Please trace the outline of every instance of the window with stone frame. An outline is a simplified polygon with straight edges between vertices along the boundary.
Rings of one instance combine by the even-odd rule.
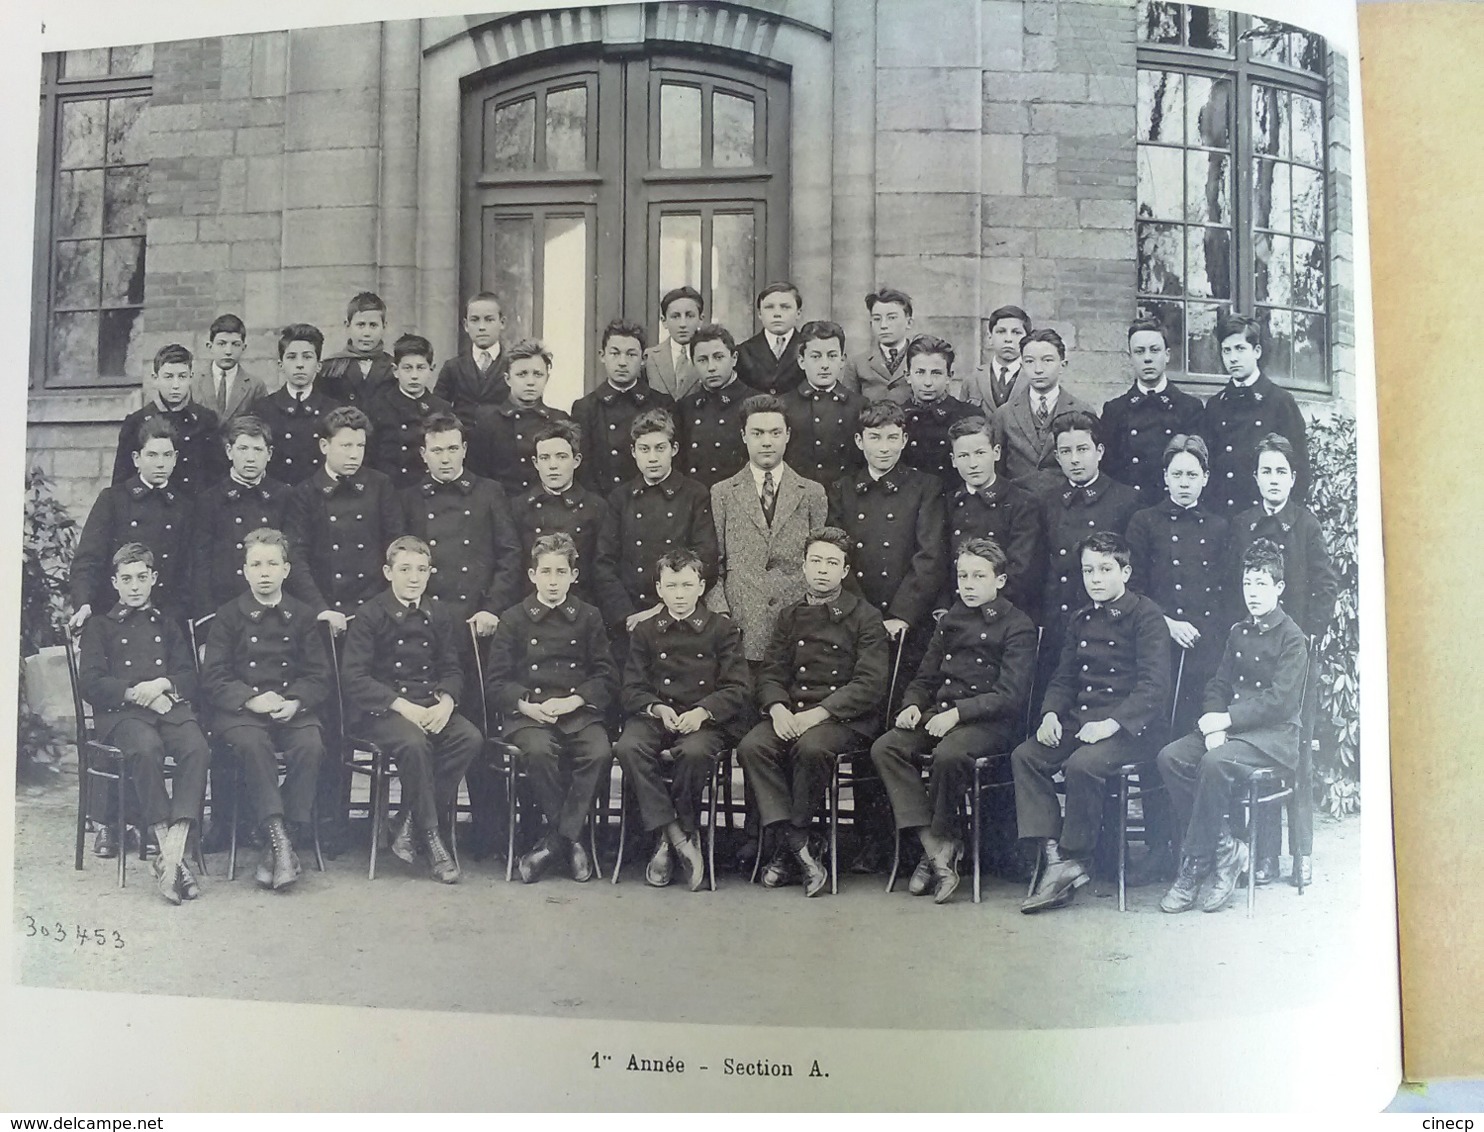
[[[32,388],[90,388],[135,384],[147,368],[141,351],[149,161],[144,110],[151,94],[152,44],[51,53],[43,56],[35,270],[33,295],[39,314],[33,321]]]
[[[1138,305],[1168,328],[1175,365],[1195,381],[1225,379],[1214,329],[1223,311],[1254,312],[1264,328],[1262,371],[1288,387],[1326,392],[1330,388],[1328,282],[1329,227],[1326,212],[1326,45],[1318,35],[1272,20],[1200,6],[1142,0],[1138,7],[1137,188]]]

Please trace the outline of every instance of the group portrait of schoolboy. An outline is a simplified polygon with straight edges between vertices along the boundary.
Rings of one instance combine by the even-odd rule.
[[[445,822],[465,785],[476,860],[504,849],[507,778],[489,751],[507,751],[540,831],[510,861],[526,884],[557,872],[585,882],[597,872],[585,834],[616,762],[645,843],[645,881],[699,890],[707,879],[702,799],[718,762],[734,753],[746,783],[737,867],[816,897],[831,887],[826,842],[816,831],[837,759],[851,759],[856,873],[882,870],[900,844],[917,860],[907,891],[948,902],[966,853],[965,802],[977,759],[988,757],[999,803],[984,814],[992,866],[1011,872],[1041,862],[1023,912],[1066,907],[1090,878],[1111,777],[1130,761],[1146,766],[1149,879],[1169,883],[1163,911],[1225,908],[1244,873],[1261,885],[1278,875],[1279,833],[1262,822],[1250,861],[1237,794],[1253,768],[1295,771],[1308,652],[1330,618],[1338,585],[1317,519],[1306,506],[1306,424],[1292,396],[1262,373],[1259,323],[1228,314],[1216,330],[1228,382],[1204,402],[1169,379],[1170,342],[1158,321],[1128,327],[1131,386],[1097,410],[1069,385],[1067,345],[1015,306],[991,313],[989,364],[965,373],[950,342],[914,332],[913,300],[892,288],[865,297],[873,340],[853,350],[838,322],[804,319],[800,289],[777,281],[757,295],[758,333],[739,343],[688,286],[662,296],[663,341],[650,347],[644,327],[616,319],[599,336],[603,383],[563,411],[544,401],[553,355],[538,341],[505,342],[501,298],[482,291],[465,304],[465,349],[439,366],[427,338],[404,333],[386,351],[386,305],[368,292],[348,304],[346,350],[327,359],[322,331],[304,323],[281,329],[276,376],[247,372],[243,321],[225,313],[209,327],[205,360],[176,344],[158,351],[145,405],[122,423],[113,475],[85,522],[70,577],[81,686],[101,740],[126,752],[139,835],[153,840],[156,889],[173,905],[201,895],[185,847],[201,825],[210,767],[214,815],[235,789],[261,846],[255,882],[281,892],[297,882],[305,839],[343,829],[347,799],[337,743],[348,733],[376,742],[396,768],[402,799],[389,831],[392,853],[445,884],[461,878]],[[97,855],[119,854],[112,795],[94,805]],[[1311,868],[1306,829],[1292,856],[1296,875]]]

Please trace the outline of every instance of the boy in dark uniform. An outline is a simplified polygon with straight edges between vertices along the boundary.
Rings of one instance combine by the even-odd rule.
[[[573,480],[582,460],[582,433],[575,421],[563,420],[542,427],[535,433],[533,461],[539,484],[511,501],[512,516],[521,541],[523,559],[529,561],[535,542],[544,535],[563,533],[573,539],[580,562],[596,563],[599,536],[608,516],[608,507],[600,496]],[[570,583],[582,599],[596,605],[599,589],[597,579],[580,583],[575,574]]]
[[[1085,592],[1090,601],[1072,616],[1054,675],[1041,702],[1041,721],[1034,736],[1014,748],[1011,760],[1020,838],[1043,841],[1045,866],[1035,890],[1020,906],[1027,913],[1066,906],[1089,878],[1088,865],[1099,837],[1107,780],[1122,764],[1151,756],[1146,747],[1167,712],[1170,680],[1169,636],[1162,613],[1152,600],[1126,588],[1130,573],[1128,545],[1118,534],[1099,530],[1083,540],[1077,549]],[[1065,817],[1053,781],[1058,769],[1065,777]]]
[[[772,888],[787,883],[791,856],[802,870],[806,897],[819,895],[829,882],[829,872],[809,843],[809,827],[822,802],[836,757],[867,748],[877,726],[889,678],[887,635],[880,616],[867,601],[841,588],[849,568],[850,537],[840,528],[826,527],[814,533],[805,546],[803,568],[807,596],[781,611],[759,674],[756,702],[766,718],[747,733],[736,749],[757,803],[760,826],[774,827],[775,849],[762,874],[763,885]]]
[[[499,403],[477,405],[473,411],[471,429],[466,433],[469,470],[475,474],[495,481],[511,498],[530,490],[538,481],[534,462],[535,436],[545,425],[569,419],[568,414],[544,403],[543,396],[549,380],[552,355],[538,341],[524,340],[501,352],[509,396]]]
[[[1140,319],[1129,325],[1128,348],[1135,372],[1133,388],[1105,402],[1101,417],[1106,454],[1103,469],[1114,478],[1135,488],[1144,507],[1156,506],[1164,495],[1163,456],[1165,447],[1174,435],[1198,433],[1203,411],[1202,401],[1179,388],[1165,376],[1170,357],[1164,325],[1155,319]]]
[[[1283,554],[1277,545],[1263,538],[1248,547],[1241,560],[1243,600],[1249,617],[1233,626],[1220,665],[1205,689],[1204,711],[1194,731],[1162,748],[1156,760],[1184,835],[1179,876],[1160,904],[1163,911],[1176,914],[1194,908],[1203,881],[1214,873],[1213,885],[1202,907],[1207,912],[1221,911],[1231,901],[1238,879],[1249,865],[1247,845],[1233,837],[1227,814],[1241,808],[1233,805],[1232,790],[1245,783],[1247,770],[1274,766],[1292,773],[1297,767],[1301,706],[1308,661],[1308,643],[1302,630],[1278,603],[1285,590]]]
[[[936,903],[946,903],[958,885],[958,864],[964,849],[960,808],[977,757],[1009,752],[1023,733],[1024,712],[1034,673],[1037,636],[1033,622],[999,595],[1006,582],[1006,554],[992,539],[971,538],[960,545],[956,562],[959,598],[938,623],[926,654],[906,694],[892,729],[875,741],[870,755],[886,788],[899,831],[915,830],[924,854],[909,882],[909,893],[920,896],[931,889]],[[924,787],[919,767],[925,761],[932,767],[928,784]]]
[[[205,490],[195,501],[195,518],[191,536],[196,549],[192,559],[192,616],[198,619],[209,615],[248,588],[242,570],[245,535],[261,528],[282,529],[290,489],[265,475],[273,452],[273,434],[256,416],[243,414],[232,418],[223,429],[223,442],[229,464],[229,475]]]
[[[278,339],[279,366],[284,382],[280,388],[255,402],[253,412],[270,430],[273,438],[273,451],[267,472],[270,478],[291,487],[303,481],[320,465],[320,424],[324,416],[339,405],[315,388],[323,345],[323,335],[316,327],[306,324],[294,324],[283,328]]]
[[[241,761],[251,809],[263,828],[264,849],[254,877],[259,885],[277,890],[293,884],[302,872],[290,830],[309,826],[324,744],[317,709],[329,694],[331,673],[324,643],[312,609],[282,591],[290,571],[287,540],[279,530],[264,528],[248,531],[240,545],[247,591],[217,609],[206,642],[200,682],[213,711],[213,729]],[[282,752],[287,772],[280,788],[276,752]]]
[[[603,496],[627,480],[632,472],[629,429],[637,414],[653,408],[674,409],[674,398],[651,387],[643,374],[645,335],[642,326],[616,319],[603,328],[599,359],[607,378],[604,384],[572,404],[571,419],[579,425],[585,448],[582,454],[581,483]]]
[[[746,447],[742,439],[744,424],[741,409],[743,402],[757,392],[736,378],[738,353],[734,338],[727,329],[713,323],[698,328],[691,340],[691,356],[700,377],[699,384],[679,401],[675,410],[681,449],[680,464],[688,476],[709,488],[741,470],[748,462]]]
[[[796,387],[779,395],[790,432],[786,458],[789,466],[806,478],[828,486],[844,475],[853,474],[861,467],[861,451],[852,443],[856,422],[866,402],[860,395],[851,392],[839,381],[845,358],[845,335],[836,323],[811,320],[798,333],[800,360],[806,379]]]
[[[428,858],[433,879],[452,885],[461,875],[439,832],[439,816],[453,804],[464,772],[484,743],[476,727],[455,710],[465,688],[459,657],[459,630],[446,610],[424,598],[433,560],[426,542],[404,535],[388,545],[383,573],[391,586],[360,607],[347,634],[342,664],[348,728],[378,744],[393,762],[401,781],[403,809],[393,828],[392,853],[409,864],[414,861],[414,835]]]
[[[511,360],[502,348],[501,338],[506,322],[498,295],[483,290],[468,299],[462,327],[469,340],[469,348],[445,361],[439,372],[434,390],[437,397],[450,404],[467,426],[472,426],[479,407],[503,403],[509,396],[506,374]]]
[[[907,442],[903,457],[906,464],[937,476],[946,488],[952,488],[957,479],[953,466],[949,428],[959,420],[979,415],[979,409],[949,395],[949,389],[953,376],[955,355],[952,345],[942,339],[922,334],[907,344],[905,363],[910,396],[905,405]]]
[[[661,556],[654,567],[664,611],[636,626],[630,639],[622,692],[622,706],[628,718],[614,751],[636,800],[643,829],[657,840],[645,871],[646,882],[660,888],[671,882],[674,855],[680,858],[690,890],[697,891],[705,880],[705,863],[698,840],[700,801],[715,759],[735,741],[751,697],[750,679],[739,628],[725,615],[698,606],[706,586],[701,559],[689,549],[674,549]],[[671,763],[671,781],[666,784],[662,766]]]
[[[383,349],[387,321],[386,304],[373,292],[361,292],[352,298],[347,307],[346,325],[348,334],[346,350],[324,362],[318,381],[318,389],[328,398],[340,404],[361,406],[367,394],[380,385],[393,381],[394,359]]]
[[[201,819],[210,753],[189,701],[196,691],[195,670],[187,643],[173,620],[150,602],[156,578],[150,548],[130,541],[111,554],[113,584],[119,604],[87,622],[80,643],[79,686],[82,696],[94,709],[97,740],[123,750],[144,823],[154,834],[161,851],[154,865],[158,892],[175,906],[200,894],[198,883],[183,860],[188,836]],[[164,763],[167,755],[174,760],[173,789],[168,789]]]
[[[600,784],[607,781],[613,754],[603,720],[617,693],[617,678],[600,613],[570,593],[578,568],[578,550],[569,535],[557,533],[538,537],[531,550],[528,576],[536,592],[502,614],[493,639],[486,677],[490,700],[502,713],[502,737],[516,747],[546,824],[546,835],[518,860],[521,881],[536,883],[556,855],[565,855],[574,881],[585,882],[593,877],[593,864],[579,837]]]
[[[195,404],[191,397],[192,355],[183,345],[171,344],[160,349],[154,357],[154,396],[140,408],[126,417],[121,426],[112,475],[112,484],[116,486],[130,481],[135,475],[133,456],[139,449],[141,428],[146,421],[159,417],[171,422],[175,432],[177,459],[171,480],[172,490],[186,497],[192,497],[224,474],[226,469],[218,436],[219,419],[211,409]]]
[[[1220,320],[1216,331],[1223,363],[1231,380],[1206,402],[1198,431],[1211,449],[1211,486],[1207,496],[1209,509],[1228,518],[1261,502],[1253,480],[1258,442],[1273,431],[1287,438],[1298,462],[1293,466],[1298,500],[1305,499],[1308,479],[1306,425],[1294,397],[1260,372],[1261,326],[1256,319],[1229,315]]]
[[[737,376],[745,384],[756,391],[779,395],[798,386],[805,378],[799,363],[799,341],[797,330],[802,307],[802,294],[794,282],[774,281],[764,286],[757,296],[755,306],[762,330],[738,345]]]
[[[426,338],[406,333],[398,338],[392,351],[395,362],[394,380],[380,385],[366,394],[363,407],[372,427],[366,463],[372,468],[385,474],[398,489],[408,486],[422,475],[424,464],[419,452],[425,419],[434,414],[452,412],[452,405],[427,391],[433,379],[433,348]]]

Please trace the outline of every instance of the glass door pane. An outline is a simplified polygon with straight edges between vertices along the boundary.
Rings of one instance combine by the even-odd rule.
[[[588,312],[593,273],[588,264],[589,224],[583,215],[545,217],[542,256],[542,338],[553,355],[552,374],[545,396],[546,403],[566,411],[583,392],[589,333]]]

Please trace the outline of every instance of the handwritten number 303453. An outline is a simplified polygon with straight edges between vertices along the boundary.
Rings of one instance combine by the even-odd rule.
[[[77,924],[70,936],[79,947],[91,943],[98,947],[108,947],[111,943],[112,949],[121,949],[125,947],[125,941],[117,930],[109,932],[101,928],[87,929]],[[38,923],[34,916],[27,914],[24,918],[26,922],[26,938],[43,938],[62,944],[68,940],[69,934],[61,921],[50,925]]]

